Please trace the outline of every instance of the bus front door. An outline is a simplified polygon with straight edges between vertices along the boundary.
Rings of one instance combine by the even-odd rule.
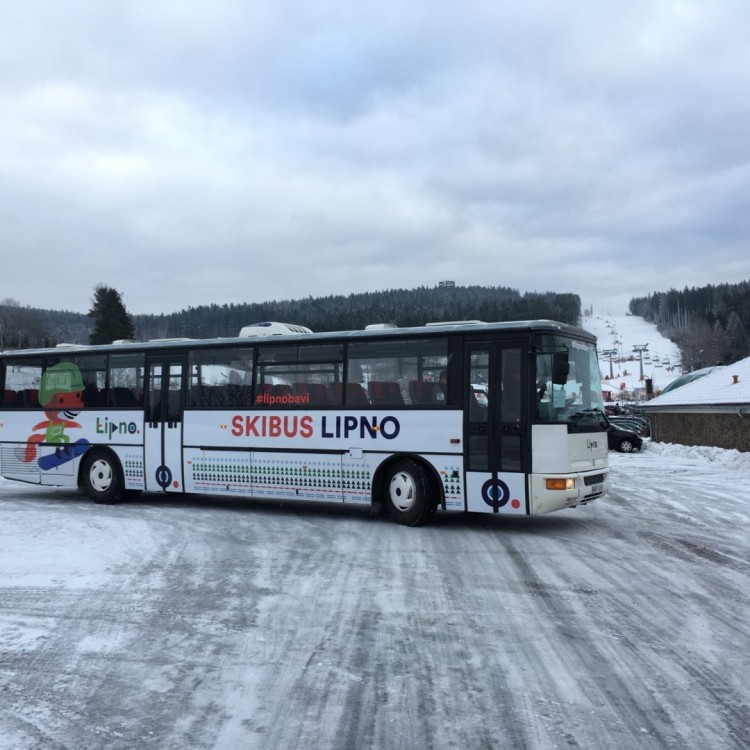
[[[467,510],[475,512],[526,514],[528,501],[526,487],[529,423],[526,393],[528,389],[523,385],[527,376],[525,348],[520,342],[478,343],[469,345],[467,352],[467,372],[469,387],[469,404],[465,411],[466,481]]]
[[[145,483],[147,491],[183,492],[182,445],[185,367],[186,361],[183,355],[160,355],[147,358],[147,370],[144,447],[145,451]]]

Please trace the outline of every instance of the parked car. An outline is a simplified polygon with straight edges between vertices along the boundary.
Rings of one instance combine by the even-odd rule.
[[[643,441],[641,436],[634,431],[617,425],[608,420],[608,446],[610,450],[615,450],[619,452],[628,453],[641,449]]]
[[[629,417],[608,417],[608,421],[616,426],[629,430],[631,430],[643,437],[648,436],[649,432],[649,424],[645,419],[628,416]]]

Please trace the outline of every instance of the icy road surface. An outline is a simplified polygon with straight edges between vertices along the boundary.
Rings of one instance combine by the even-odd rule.
[[[642,455],[612,455],[614,491],[590,507],[537,518],[441,516],[430,528],[410,529],[369,517],[361,510],[147,498],[113,507],[97,506],[75,494],[0,481],[0,748],[296,749],[561,748],[624,749],[747,748],[750,735],[750,596],[748,464],[730,465],[681,449],[669,454],[651,444]]]

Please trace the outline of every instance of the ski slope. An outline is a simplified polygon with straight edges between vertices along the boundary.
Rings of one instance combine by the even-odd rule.
[[[581,327],[596,335],[602,381],[618,390],[631,393],[645,387],[644,380],[651,377],[655,393],[683,374],[679,363],[681,359],[678,347],[659,332],[655,325],[637,316],[625,315],[595,314],[582,317]],[[634,347],[648,346],[643,355],[643,382],[641,378],[641,363],[638,355],[634,351]],[[610,380],[610,359],[602,353],[607,350],[615,350],[616,354],[612,356],[612,376]]]

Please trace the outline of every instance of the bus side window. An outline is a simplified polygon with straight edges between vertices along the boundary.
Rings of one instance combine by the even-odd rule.
[[[114,407],[134,408],[143,406],[143,388],[145,376],[145,361],[143,353],[134,353],[130,354],[114,354],[110,356],[109,361],[107,405]]]
[[[424,405],[434,403],[434,390],[437,385],[434,381],[413,380],[409,382],[409,392],[412,403],[416,405]]]
[[[469,418],[471,422],[488,422],[488,406],[486,393],[480,402],[480,394],[473,387],[470,388],[469,403]]]
[[[111,405],[114,407],[135,407],[137,403],[135,395],[131,389],[126,387],[113,387],[111,390]]]
[[[292,389],[290,385],[286,384],[281,384],[273,386],[272,393],[275,399],[274,406],[289,406],[292,402]]]
[[[3,390],[0,394],[2,397],[3,407],[12,409],[27,408],[39,408],[38,397],[38,386],[41,380],[42,372],[42,360],[38,358],[27,358],[22,360],[7,362],[4,368],[4,379]]]
[[[270,383],[263,383],[258,386],[256,390],[254,402],[256,406],[266,406],[270,404],[273,391],[273,385]]]
[[[90,382],[85,384],[82,394],[83,403],[85,407],[93,407],[102,406],[104,403],[104,399],[103,394],[95,384]]]
[[[400,406],[404,405],[404,400],[401,391],[397,382],[393,381],[370,381],[368,384],[368,394],[372,405],[383,406],[391,406],[395,405]]]
[[[348,405],[369,405],[369,399],[363,387],[358,383],[349,383],[347,387],[345,403]]]
[[[329,405],[330,401],[327,389],[325,383],[319,383],[295,382],[293,386],[294,395],[298,397],[299,403],[314,406]]]
[[[520,422],[522,393],[521,384],[521,349],[503,349],[501,365],[501,385],[502,393],[501,406],[502,410],[501,417],[502,422]]]
[[[395,340],[376,340],[350,343],[348,347],[348,362],[347,381],[351,384],[357,384],[368,390],[372,405],[391,406],[429,406],[434,408],[447,405],[446,393],[440,382],[441,375],[448,370],[448,339],[440,337],[425,339]],[[360,394],[357,403],[365,403]],[[346,402],[350,404],[356,403],[350,398]]]

